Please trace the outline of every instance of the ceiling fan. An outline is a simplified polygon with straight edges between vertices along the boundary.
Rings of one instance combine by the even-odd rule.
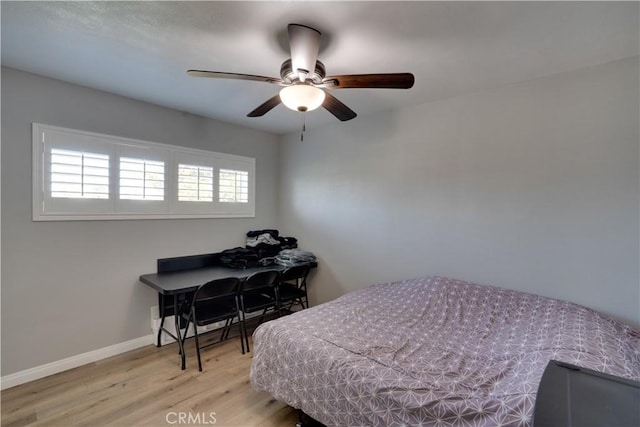
[[[317,59],[319,51],[321,34],[318,30],[304,25],[296,24],[289,24],[287,29],[289,38],[291,58],[284,61],[281,66],[280,78],[269,77],[254,75],[201,70],[187,70],[188,75],[196,77],[235,79],[265,82],[283,87],[280,92],[249,113],[247,117],[261,117],[281,103],[293,110],[303,112],[310,111],[322,106],[341,121],[346,121],[354,118],[358,115],[326,90],[361,88],[407,89],[412,87],[414,83],[414,74],[408,73],[367,74],[326,76],[325,65]]]

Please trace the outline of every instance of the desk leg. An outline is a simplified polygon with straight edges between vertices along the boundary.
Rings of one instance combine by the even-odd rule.
[[[176,293],[174,296],[174,315],[175,323],[176,337],[179,347],[181,358],[181,370],[185,370],[186,366],[184,349],[182,341],[180,334],[180,324],[178,308],[178,296]]]
[[[159,326],[157,337],[157,341],[156,345],[157,347],[161,347],[161,336],[163,329],[165,318],[164,296],[162,294],[158,294],[159,296],[159,313],[161,320],[161,322]]]
[[[163,325],[166,317],[162,316],[161,321],[159,328],[157,337],[157,341],[156,345],[157,347],[161,347],[161,336],[163,329]]]

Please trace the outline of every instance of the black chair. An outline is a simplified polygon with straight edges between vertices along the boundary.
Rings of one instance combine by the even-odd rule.
[[[243,331],[247,352],[250,352],[245,314],[263,310],[258,323],[261,323],[268,310],[272,310],[280,315],[280,309],[277,286],[280,274],[277,270],[267,270],[254,273],[243,282],[240,287],[240,297],[241,327]]]
[[[280,277],[278,288],[279,294],[279,298],[281,309],[283,305],[288,305],[286,309],[289,312],[293,306],[298,304],[304,309],[309,307],[306,280],[310,270],[310,265],[299,265],[297,266],[292,266],[283,271]]]
[[[187,321],[186,327],[182,341],[183,347],[188,331],[191,322],[194,328],[194,336],[198,362],[199,371],[202,371],[200,349],[220,342],[228,338],[229,331],[236,317],[240,322],[240,314],[238,302],[238,295],[240,287],[240,280],[236,278],[226,278],[211,281],[199,287],[194,296],[190,304],[182,310],[182,315]],[[218,341],[200,347],[198,336],[197,326],[204,326],[225,320],[225,326]],[[245,351],[242,327],[239,335],[241,339],[242,355]]]

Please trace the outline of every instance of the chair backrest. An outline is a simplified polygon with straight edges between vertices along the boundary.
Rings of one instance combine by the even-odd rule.
[[[217,299],[230,298],[234,297],[238,294],[240,286],[240,280],[237,278],[224,278],[211,281],[199,287],[194,296],[194,304],[205,303]]]
[[[241,292],[249,292],[256,291],[261,289],[273,287],[277,284],[280,274],[280,272],[276,270],[267,270],[263,271],[257,272],[248,277],[241,285]]]
[[[310,266],[305,264],[306,265],[302,265],[292,266],[283,271],[280,277],[281,282],[291,281],[301,279],[303,284],[310,270]]]

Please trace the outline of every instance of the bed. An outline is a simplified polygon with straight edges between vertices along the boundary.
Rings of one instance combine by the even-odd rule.
[[[327,426],[412,426],[437,425],[492,426],[530,426],[538,384],[548,361],[554,359],[633,380],[640,380],[640,331],[585,307],[567,302],[500,288],[469,283],[442,277],[425,277],[417,279],[371,286],[345,295],[335,300],[263,324],[254,332],[254,353],[250,376],[252,386],[304,412]]]

